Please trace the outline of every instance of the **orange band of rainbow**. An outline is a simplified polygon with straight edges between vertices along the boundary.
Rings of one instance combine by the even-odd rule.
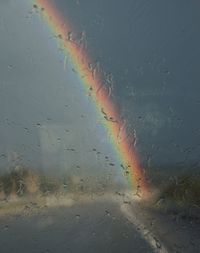
[[[102,121],[106,128],[113,144],[116,150],[123,168],[128,172],[130,180],[134,187],[139,186],[144,194],[148,192],[148,188],[143,169],[140,166],[132,141],[127,132],[124,122],[121,118],[116,106],[109,95],[109,91],[105,86],[99,73],[94,74],[89,65],[92,62],[85,49],[73,41],[69,38],[72,30],[67,20],[59,11],[52,0],[36,0],[37,8],[40,8],[43,17],[54,33],[58,36],[64,52],[70,59],[80,79],[87,91],[90,91],[90,95],[95,105],[98,112],[103,116]]]

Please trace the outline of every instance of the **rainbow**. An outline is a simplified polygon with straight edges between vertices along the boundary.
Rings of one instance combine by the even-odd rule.
[[[72,28],[69,23],[56,6],[52,0],[36,0],[33,6],[36,9],[41,13],[43,18],[57,37],[62,47],[65,56],[69,57],[78,75],[86,90],[89,94],[97,110],[102,117],[102,121],[111,139],[113,145],[120,159],[121,165],[134,188],[140,189],[142,195],[146,195],[149,191],[147,181],[145,177],[143,169],[140,166],[137,155],[134,149],[133,140],[127,133],[127,131],[125,123],[120,116],[119,110],[110,96],[110,90],[104,85],[100,71],[97,70],[97,66],[92,66],[92,61],[87,53],[83,43],[76,43],[72,37]]]

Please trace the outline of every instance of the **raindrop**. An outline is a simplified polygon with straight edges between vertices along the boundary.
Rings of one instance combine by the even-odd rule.
[[[98,72],[99,72],[100,68],[100,65],[98,61],[96,62],[93,64],[94,63],[89,63],[88,66],[89,69],[92,74],[93,79],[95,80]]]
[[[170,73],[170,71],[168,70],[164,70],[163,73],[167,75],[171,74]]]
[[[157,238],[155,237],[154,236],[155,243],[157,248],[161,249],[161,245]]]
[[[131,202],[126,200],[124,200],[123,203],[129,205],[131,204]]]
[[[67,188],[67,184],[65,182],[63,185],[63,188]]]
[[[130,173],[127,169],[125,172],[125,176],[128,176]]]
[[[110,166],[115,166],[115,164],[113,163],[109,163]]]
[[[135,147],[137,143],[137,139],[136,130],[134,128],[133,133],[133,138],[132,143],[133,141],[133,146]]]
[[[87,47],[86,32],[84,31],[82,31],[80,35],[80,37],[78,41],[78,45],[81,46],[81,44],[83,48],[87,48]]]
[[[137,185],[137,187],[136,191],[134,195],[140,197],[141,197],[141,186],[139,185]]]
[[[75,151],[75,149],[73,148],[66,148],[66,150],[71,151]]]
[[[108,84],[113,84],[113,77],[112,73],[109,73],[105,75],[105,79]]]
[[[63,64],[64,66],[64,70],[66,70],[67,62],[67,56],[65,56]]]
[[[110,212],[107,210],[105,210],[106,215],[109,216],[110,216]]]
[[[72,32],[70,30],[67,34],[67,40],[69,41],[73,41],[72,36]]]
[[[9,226],[7,225],[5,225],[4,228],[4,230],[8,230]]]
[[[58,37],[60,39],[62,39],[62,34],[58,34],[57,38]]]
[[[119,143],[123,142],[127,137],[126,134],[126,122],[125,119],[123,123],[119,128],[119,130],[117,138],[118,142]]]
[[[72,71],[77,74],[77,71],[73,68],[72,67]]]
[[[119,165],[121,166],[124,171],[125,169],[125,168],[123,164]]]
[[[80,219],[80,215],[78,213],[76,216],[77,221],[78,220]]]
[[[101,108],[101,111],[104,116],[104,119],[108,120],[106,121],[117,122],[117,120],[115,120],[112,116],[108,116],[106,112],[105,112],[103,108]]]

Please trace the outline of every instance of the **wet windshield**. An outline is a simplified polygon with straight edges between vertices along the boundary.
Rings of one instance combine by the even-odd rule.
[[[189,1],[105,0],[0,0],[0,7],[0,159],[0,252],[144,252],[200,252],[199,235],[200,201],[200,178],[199,174],[200,136],[199,119],[198,114],[200,109],[199,84],[200,34],[199,30],[200,16],[200,2],[193,0]]]

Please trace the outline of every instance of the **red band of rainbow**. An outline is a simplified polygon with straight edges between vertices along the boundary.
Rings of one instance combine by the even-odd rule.
[[[102,120],[112,140],[111,140],[116,150],[120,160],[123,167],[128,172],[130,180],[134,187],[139,187],[144,194],[148,192],[148,187],[144,172],[139,163],[138,158],[126,129],[124,122],[121,118],[116,106],[109,95],[109,91],[105,87],[102,81],[102,79],[99,73],[94,74],[89,67],[89,65],[92,61],[84,48],[70,40],[69,35],[72,30],[69,23],[63,15],[59,11],[55,4],[52,0],[36,0],[37,8],[41,8],[39,9],[42,10],[42,15],[45,20],[54,33],[56,33],[60,41],[61,41],[64,52],[70,58],[73,65],[80,79],[87,91],[91,90],[91,97],[95,105],[98,112],[104,116]]]

